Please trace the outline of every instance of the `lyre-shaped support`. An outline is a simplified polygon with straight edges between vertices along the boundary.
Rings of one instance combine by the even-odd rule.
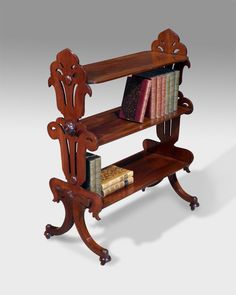
[[[151,46],[151,50],[154,51],[161,53],[175,55],[180,55],[187,56],[187,50],[186,46],[182,43],[181,44],[179,36],[174,32],[174,31],[170,29],[166,29],[159,34],[156,40],[153,41]],[[180,62],[170,66],[175,70],[179,70],[180,72],[179,84],[181,84],[182,83],[183,71],[184,66],[187,66],[189,69],[191,65],[189,60],[188,59],[184,62]]]
[[[84,115],[85,94],[92,94],[91,88],[87,85],[86,74],[83,68],[79,63],[79,58],[68,49],[65,49],[57,54],[56,60],[51,65],[51,75],[49,79],[49,86],[54,85],[58,110],[63,114],[64,118],[59,118],[54,122],[48,123],[48,133],[53,140],[58,139],[60,144],[62,167],[67,182],[54,178],[50,179],[50,187],[54,197],[53,201],[58,202],[62,202],[65,208],[65,218],[61,228],[48,224],[45,230],[45,235],[48,240],[51,236],[64,234],[75,224],[80,236],[89,249],[99,256],[102,265],[112,260],[107,250],[96,243],[91,236],[85,224],[84,213],[87,208],[94,218],[100,220],[99,214],[103,207],[103,202],[102,197],[95,193],[84,189],[82,186],[86,179],[86,150],[95,151],[98,147],[97,137],[92,133],[88,131],[86,127],[79,119]]]
[[[156,131],[157,135],[160,140],[160,142],[155,141],[150,139],[145,139],[143,143],[144,150],[149,151],[158,149],[161,153],[166,153],[166,155],[171,156],[173,152],[175,143],[178,141],[179,136],[180,120],[180,116],[172,118],[156,126]],[[189,195],[181,186],[177,178],[176,173],[167,176],[172,187],[179,196],[186,201],[190,203],[191,210],[193,210],[200,205],[199,204],[197,197]],[[185,114],[190,114],[193,110],[193,104],[188,98],[184,97],[183,93],[179,91],[178,96],[178,106],[183,106],[188,107],[189,111]],[[179,160],[187,162],[189,165],[183,168],[186,172],[190,173],[189,166],[193,160],[193,154],[187,150],[187,152],[183,151],[183,156],[179,155]],[[160,183],[162,179],[148,186],[154,186]],[[145,191],[145,188],[142,189]]]

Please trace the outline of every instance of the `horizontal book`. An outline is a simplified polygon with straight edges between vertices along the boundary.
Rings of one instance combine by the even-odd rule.
[[[133,171],[114,165],[111,165],[107,167],[102,169],[101,172],[101,184],[102,190],[103,190],[112,185],[118,182],[123,181],[134,175]]]
[[[146,110],[148,100],[151,88],[151,81],[142,77],[136,76],[130,76],[132,77],[127,77],[127,79],[124,93],[120,113],[119,111],[119,116],[120,118],[141,123],[144,121],[144,118]]]
[[[120,189],[128,186],[128,185],[133,183],[134,182],[134,178],[131,176],[124,180],[118,182],[111,185],[105,189],[102,190],[102,196],[106,196]]]

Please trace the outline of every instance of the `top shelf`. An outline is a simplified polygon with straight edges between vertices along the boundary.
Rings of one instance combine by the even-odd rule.
[[[100,83],[119,78],[132,74],[137,74],[142,72],[151,70],[168,65],[175,63],[188,61],[188,57],[183,55],[178,55],[152,51],[143,51],[140,52],[115,58],[85,65],[83,67],[86,72],[87,76],[87,83],[90,84]]]

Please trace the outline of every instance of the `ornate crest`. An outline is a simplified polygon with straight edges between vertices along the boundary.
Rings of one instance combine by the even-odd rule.
[[[58,53],[56,57],[56,61],[53,62],[50,67],[51,75],[48,81],[49,86],[53,85],[55,89],[58,110],[63,114],[66,120],[70,120],[75,121],[84,115],[84,105],[85,95],[88,94],[91,96],[92,92],[90,87],[86,83],[86,73],[83,68],[79,63],[78,57],[69,49],[65,49]]]
[[[182,55],[186,56],[187,54],[187,49],[184,44],[181,43],[180,40],[179,36],[173,31],[170,29],[168,29],[162,32],[158,35],[158,39],[154,41],[153,42],[151,46],[152,51],[157,51],[161,53],[164,53],[178,55]]]

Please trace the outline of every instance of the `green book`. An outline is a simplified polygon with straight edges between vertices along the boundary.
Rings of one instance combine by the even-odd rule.
[[[174,90],[174,96],[173,111],[176,111],[178,107],[178,99],[179,83],[180,75],[180,71],[175,71],[175,75]]]
[[[165,114],[166,116],[169,112],[169,107],[170,91],[170,79],[171,73],[167,73],[166,76],[166,90],[165,101],[164,106],[165,104]]]
[[[98,155],[93,154],[88,152],[86,152],[86,180],[84,184],[83,185],[84,188],[93,192],[95,192],[101,195],[101,157]]]
[[[170,73],[169,89],[169,93],[168,108],[168,113],[172,113],[174,110],[174,102],[175,80],[175,71],[174,71]]]

